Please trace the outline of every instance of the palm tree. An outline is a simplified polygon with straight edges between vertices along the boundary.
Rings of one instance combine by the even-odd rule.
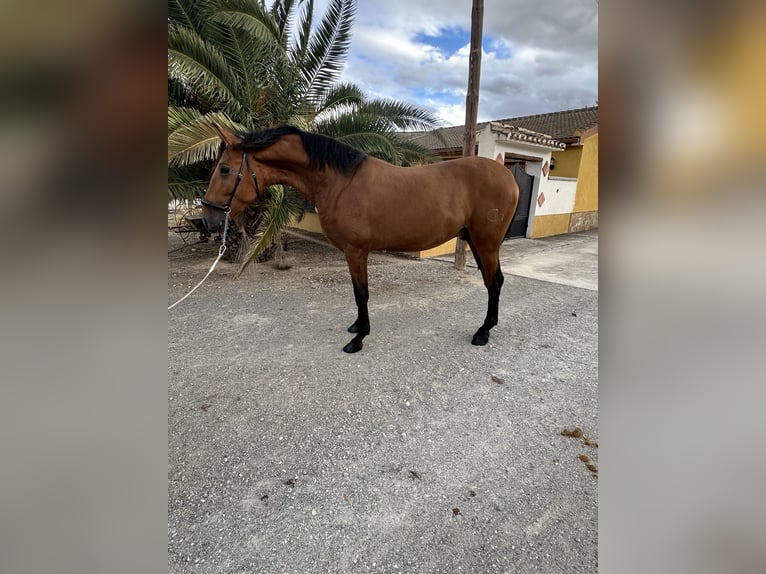
[[[207,182],[205,177],[218,153],[220,141],[213,125],[219,125],[235,132],[251,131],[285,123],[330,136],[394,164],[405,165],[433,160],[432,152],[400,136],[401,130],[434,130],[441,122],[427,110],[393,100],[370,99],[354,84],[338,82],[348,51],[356,5],[356,0],[331,0],[325,14],[314,27],[314,0],[275,0],[269,9],[263,0],[169,0],[168,33],[168,94],[169,199],[189,199],[203,195]],[[292,218],[305,207],[303,197],[293,190],[273,185],[267,197],[257,203],[240,223],[240,230],[253,238],[248,252],[241,257],[241,269],[276,240]],[[237,247],[238,233],[231,233],[230,252],[243,254]]]

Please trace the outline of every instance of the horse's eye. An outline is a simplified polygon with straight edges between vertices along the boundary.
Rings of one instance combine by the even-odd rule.
[[[229,174],[231,171],[230,167],[225,165],[221,165],[219,168],[220,173],[223,175]]]

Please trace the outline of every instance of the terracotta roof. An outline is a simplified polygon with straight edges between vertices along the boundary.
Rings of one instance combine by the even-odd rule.
[[[543,114],[504,119],[494,122],[483,122],[477,124],[477,132],[483,130],[488,124],[503,125],[505,129],[512,129],[516,135],[512,136],[508,133],[510,139],[517,139],[522,142],[525,132],[536,132],[534,136],[529,133],[525,134],[530,137],[539,137],[550,139],[569,144],[578,142],[580,133],[598,124],[598,106],[589,107]],[[456,148],[463,149],[463,125],[439,129],[441,140],[430,132],[409,132],[403,135],[433,150]],[[561,147],[554,143],[546,144],[556,147]]]
[[[500,120],[500,123],[508,124],[551,135],[554,139],[563,140],[579,140],[579,133],[584,131],[598,124],[598,106],[589,107],[535,115],[512,118]]]
[[[503,122],[489,122],[492,133],[503,136],[509,140],[514,140],[529,143],[534,143],[549,147],[554,147],[560,149],[564,149],[566,144],[552,137],[552,136],[513,125]]]

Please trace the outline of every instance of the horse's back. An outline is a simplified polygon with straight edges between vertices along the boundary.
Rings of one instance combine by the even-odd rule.
[[[366,159],[349,185],[344,188],[335,205],[335,214],[319,213],[325,228],[337,238],[337,244],[365,245],[371,249],[384,249],[414,251],[430,248],[454,237],[465,227],[473,234],[476,227],[478,235],[491,235],[493,243],[497,240],[501,241],[516,208],[518,189],[513,175],[499,163],[486,158],[470,157],[411,167],[397,167],[372,157]]]
[[[518,186],[510,170],[498,162],[484,157],[474,156],[430,164],[433,168],[445,171],[451,192],[465,195],[465,199],[473,209],[493,208],[504,212],[511,211],[515,212],[519,194]]]

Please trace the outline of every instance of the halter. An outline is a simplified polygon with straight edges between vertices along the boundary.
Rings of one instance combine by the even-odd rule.
[[[256,199],[260,198],[260,189],[257,177],[249,162],[248,152],[244,152],[239,171],[237,175],[237,180],[226,204],[219,204],[208,200],[204,198],[201,199],[201,203],[206,206],[223,211],[228,214],[229,213],[231,204],[236,194],[237,189],[242,179],[245,165],[246,163],[256,188]]]

